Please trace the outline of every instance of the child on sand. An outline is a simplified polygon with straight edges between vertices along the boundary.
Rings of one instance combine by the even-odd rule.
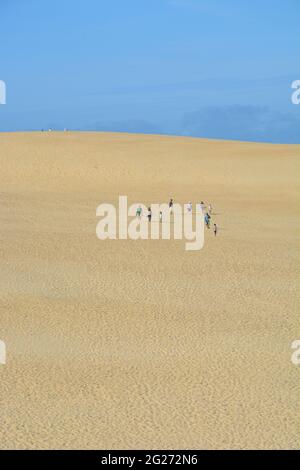
[[[141,218],[142,213],[142,209],[141,206],[139,206],[136,211],[136,216],[139,218]]]
[[[215,237],[217,234],[218,228],[215,222],[214,225],[214,229],[213,229]]]

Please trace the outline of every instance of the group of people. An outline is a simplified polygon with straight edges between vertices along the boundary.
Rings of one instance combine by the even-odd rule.
[[[210,229],[211,221],[212,209],[212,205],[208,204],[206,213],[205,211],[206,207],[203,201],[202,200],[200,204],[202,210],[205,215],[204,216],[205,226],[206,224],[207,229]],[[214,223],[213,226],[214,235],[216,236],[218,231],[218,228],[216,223]],[[190,201],[187,205],[188,212],[192,212],[192,204]],[[170,199],[171,206],[172,208],[173,203],[173,199]]]
[[[205,224],[208,229],[210,229],[210,223],[211,217],[210,212],[206,212],[204,218]],[[216,223],[214,223],[213,226],[213,231],[215,236],[216,236],[218,231],[218,227]]]
[[[202,200],[200,204],[204,215],[204,221],[207,228],[209,230],[211,225],[212,205],[208,204],[206,213],[205,211],[206,207],[203,201]],[[152,211],[150,205],[147,210],[147,217],[149,222],[151,222],[152,218]],[[173,198],[170,198],[169,205],[169,209],[171,215],[173,212],[173,208],[174,202]],[[136,216],[140,218],[142,215],[142,208],[143,207],[139,206],[136,211]],[[193,202],[188,202],[187,207],[188,212],[192,213],[193,208],[192,203]],[[213,231],[215,236],[216,236],[218,231],[218,227],[216,223],[214,223],[213,226]],[[159,216],[160,222],[162,222],[162,215],[163,215],[162,211],[160,211]]]

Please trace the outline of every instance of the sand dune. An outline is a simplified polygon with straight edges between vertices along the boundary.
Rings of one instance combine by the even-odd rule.
[[[299,368],[291,363],[291,342],[299,336],[299,297],[296,290],[299,280],[299,146],[229,142],[173,137],[99,133],[52,133],[0,134],[0,251],[1,257],[0,292],[0,339],[6,342],[7,364],[0,366],[0,448],[161,448],[299,448],[300,386]],[[204,249],[198,252],[185,252],[182,241],[99,241],[96,236],[96,207],[103,202],[117,203],[118,195],[127,194],[130,202],[167,202],[172,195],[177,202],[211,201],[220,231],[217,239],[207,230]]]

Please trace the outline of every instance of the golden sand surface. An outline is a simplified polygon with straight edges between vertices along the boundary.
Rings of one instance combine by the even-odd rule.
[[[103,133],[43,132],[0,134],[0,337],[7,345],[7,365],[0,365],[0,445],[1,449],[98,448],[107,449],[300,448],[300,369],[291,362],[291,342],[299,337],[299,174],[300,146],[218,141],[177,137]],[[96,236],[96,207],[103,202],[118,203],[118,195],[127,195],[130,203],[168,202],[170,197],[181,203],[204,201],[213,205],[213,221],[219,225],[218,237],[206,229],[204,249],[187,253],[183,240],[99,240]]]

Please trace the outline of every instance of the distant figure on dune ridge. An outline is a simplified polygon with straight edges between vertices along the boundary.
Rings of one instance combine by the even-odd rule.
[[[214,223],[214,229],[213,229],[215,237],[217,234],[218,228],[216,223]]]

